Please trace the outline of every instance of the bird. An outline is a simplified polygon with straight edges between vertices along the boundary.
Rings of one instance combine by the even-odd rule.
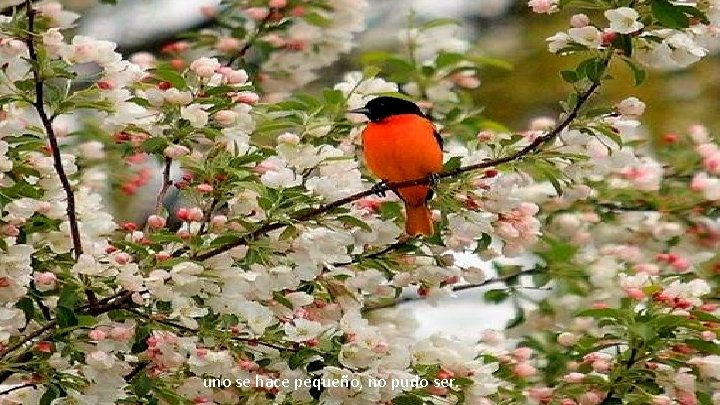
[[[381,197],[386,184],[428,178],[429,184],[409,186],[393,190],[404,203],[406,215],[405,232],[412,236],[430,236],[434,234],[432,216],[428,204],[434,193],[431,186],[436,182],[438,173],[443,169],[443,141],[432,122],[415,103],[398,97],[382,96],[368,101],[364,107],[347,111],[351,113],[365,115],[370,121],[361,133],[362,149],[365,163],[370,172],[382,181],[373,188]]]

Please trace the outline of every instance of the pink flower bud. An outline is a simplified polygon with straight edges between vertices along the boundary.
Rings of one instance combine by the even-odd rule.
[[[269,9],[262,7],[252,7],[245,10],[245,14],[252,19],[258,21],[262,20],[268,17],[269,13]]]
[[[537,373],[537,369],[528,363],[524,362],[519,363],[513,367],[513,373],[517,376],[521,378],[525,378],[533,376]]]
[[[150,215],[147,220],[148,226],[149,224],[150,229],[156,230],[165,227],[166,223],[166,219],[160,216],[156,215]]]
[[[106,333],[99,329],[92,329],[88,334],[89,338],[94,341],[101,341],[105,339],[106,337]]]
[[[188,155],[190,152],[189,148],[181,145],[170,145],[164,149],[164,155],[169,158],[176,159]]]
[[[193,207],[188,210],[188,214],[187,217],[189,221],[194,222],[199,222],[203,220],[204,215],[202,209],[201,209],[197,207]]]
[[[200,10],[203,16],[207,18],[213,18],[218,15],[218,11],[217,7],[209,5],[205,5],[200,7]]]
[[[176,212],[176,216],[182,221],[187,222],[189,219],[189,210],[186,208],[179,208]]]
[[[196,186],[197,191],[201,193],[209,193],[213,191],[213,186],[207,183],[203,183]]]
[[[629,288],[625,289],[625,292],[628,297],[634,300],[638,301],[644,299],[646,295],[645,294],[640,288],[638,288],[632,287],[634,288]]]
[[[581,28],[585,27],[589,25],[589,19],[587,15],[583,14],[576,14],[571,17],[570,21],[570,25],[574,28]]]
[[[521,347],[516,349],[515,349],[512,354],[519,361],[525,361],[529,360],[532,356],[533,355],[533,351],[531,348],[527,347]]]
[[[282,134],[277,137],[277,141],[280,145],[281,143],[295,145],[299,144],[300,140],[299,136],[295,134],[286,132]]]
[[[562,378],[564,382],[569,383],[579,383],[583,381],[585,376],[585,374],[576,372],[572,372],[567,374]]]
[[[594,361],[591,365],[594,371],[599,372],[606,372],[610,370],[611,366],[610,362],[609,362],[605,360],[597,360],[599,361]]]
[[[19,235],[20,234],[20,230],[15,225],[11,224],[6,224],[1,227],[0,226],[0,231],[3,234],[7,236],[15,237]]]
[[[212,217],[211,221],[211,225],[216,229],[221,229],[224,227],[228,220],[226,216],[222,215],[216,215]]]
[[[54,286],[56,282],[57,278],[55,274],[51,272],[43,272],[35,274],[33,278],[36,284],[48,287],[49,286]]]
[[[114,256],[115,262],[121,265],[124,265],[132,261],[132,257],[127,253],[123,252],[119,252]]]
[[[229,68],[221,68],[219,71],[224,78],[227,84],[243,84],[247,82],[248,78],[248,74],[243,70],[233,70]]]
[[[124,326],[116,326],[111,329],[109,333],[111,339],[122,342],[126,342],[130,340],[133,336],[133,332],[131,328]]]
[[[602,400],[602,396],[594,392],[586,392],[581,395],[578,399],[579,405],[595,405],[599,404]]]
[[[673,403],[672,402],[671,398],[665,395],[655,395],[652,397],[651,404],[654,405],[670,405]]]
[[[283,8],[287,6],[287,0],[271,0],[268,2],[268,6],[272,8]]]
[[[238,93],[235,99],[236,102],[253,105],[257,103],[258,102],[260,98],[256,93],[252,92],[242,92]]]
[[[231,110],[221,110],[216,112],[214,116],[215,121],[222,126],[227,127],[232,126],[236,121],[238,117],[237,113]]]
[[[231,37],[222,37],[218,39],[215,45],[216,49],[222,52],[228,53],[236,51],[240,49],[242,45],[241,41],[235,38]]]

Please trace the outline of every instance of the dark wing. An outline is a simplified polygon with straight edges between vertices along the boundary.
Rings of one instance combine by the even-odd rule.
[[[444,145],[443,142],[443,140],[441,136],[437,131],[438,130],[434,130],[434,134],[433,134],[437,142],[441,149],[442,150]]]

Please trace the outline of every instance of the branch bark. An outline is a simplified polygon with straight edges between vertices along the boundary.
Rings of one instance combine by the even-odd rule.
[[[26,44],[28,48],[29,57],[32,62],[32,72],[35,90],[35,99],[33,105],[39,115],[44,129],[49,141],[55,169],[57,173],[66,196],[67,204],[66,210],[70,227],[73,248],[75,259],[79,258],[82,253],[82,247],[75,207],[75,199],[74,192],[66,173],[62,165],[61,155],[60,150],[56,136],[52,126],[52,120],[45,109],[44,102],[44,82],[38,64],[38,55],[35,48],[34,39],[35,20],[36,12],[33,8],[31,0],[25,0],[26,15],[28,19],[28,35],[26,39]]]
[[[480,283],[466,284],[455,286],[452,289],[453,292],[457,292],[462,291],[479,288],[498,283],[503,283],[513,278],[528,275],[539,274],[543,272],[535,268],[518,272],[510,275],[488,279]],[[423,298],[419,296],[414,296],[412,297],[401,298],[386,302],[380,303],[376,305],[371,305],[365,306],[364,311],[368,311],[394,307],[400,304],[415,301],[422,300]]]

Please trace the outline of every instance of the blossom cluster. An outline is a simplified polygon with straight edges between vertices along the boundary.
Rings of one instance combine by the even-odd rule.
[[[157,56],[141,52],[125,60],[110,42],[66,34],[77,16],[52,1],[35,2],[13,2],[15,13],[0,20],[0,314],[0,382],[13,385],[0,396],[9,403],[234,403],[413,404],[429,402],[484,404],[518,402],[597,404],[614,396],[628,403],[692,403],[716,381],[718,308],[706,300],[713,290],[719,229],[712,215],[720,181],[720,149],[703,127],[692,127],[689,144],[696,165],[679,174],[652,152],[639,121],[646,104],[631,96],[611,108],[585,111],[585,104],[600,85],[617,49],[642,49],[645,23],[632,8],[609,9],[605,14],[616,37],[606,40],[586,17],[577,16],[563,46],[591,57],[562,76],[575,87],[560,119],[538,118],[518,133],[487,125],[469,94],[485,67],[504,65],[475,53],[469,41],[456,38],[458,27],[443,20],[413,25],[400,34],[402,53],[376,52],[364,58],[373,65],[346,74],[340,82],[316,95],[291,92],[352,47],[352,33],[361,30],[365,1],[228,1],[203,11],[218,24],[187,41],[172,42]],[[344,113],[381,94],[415,99],[432,116],[444,141],[444,171],[456,174],[441,181],[430,204],[437,232],[432,237],[414,238],[402,233],[402,203],[392,192],[381,198],[366,192],[374,181],[362,163],[360,136],[363,124]],[[497,278],[455,259],[468,251],[487,261],[530,253],[539,257],[533,268],[536,287],[560,290],[515,322],[516,348],[498,332],[488,332],[470,344],[442,334],[416,340],[410,314],[395,307],[406,289],[434,302],[460,288],[502,284],[485,295],[488,301],[520,300],[522,270],[496,262]],[[451,387],[307,386],[208,387],[205,378],[237,380],[454,380]],[[151,183],[153,162],[163,173],[149,210],[136,222],[114,217],[105,201],[114,190],[132,196]],[[701,9],[691,7],[700,22],[687,27],[670,27],[667,46],[675,52],[689,38],[680,66],[706,54],[693,47],[701,29],[713,32]],[[645,392],[632,389],[636,373],[654,372]],[[669,188],[685,198],[677,201],[665,197]],[[176,207],[167,203],[174,194],[180,195]],[[677,135],[667,141],[680,148]],[[625,34],[630,42],[613,42]]]

